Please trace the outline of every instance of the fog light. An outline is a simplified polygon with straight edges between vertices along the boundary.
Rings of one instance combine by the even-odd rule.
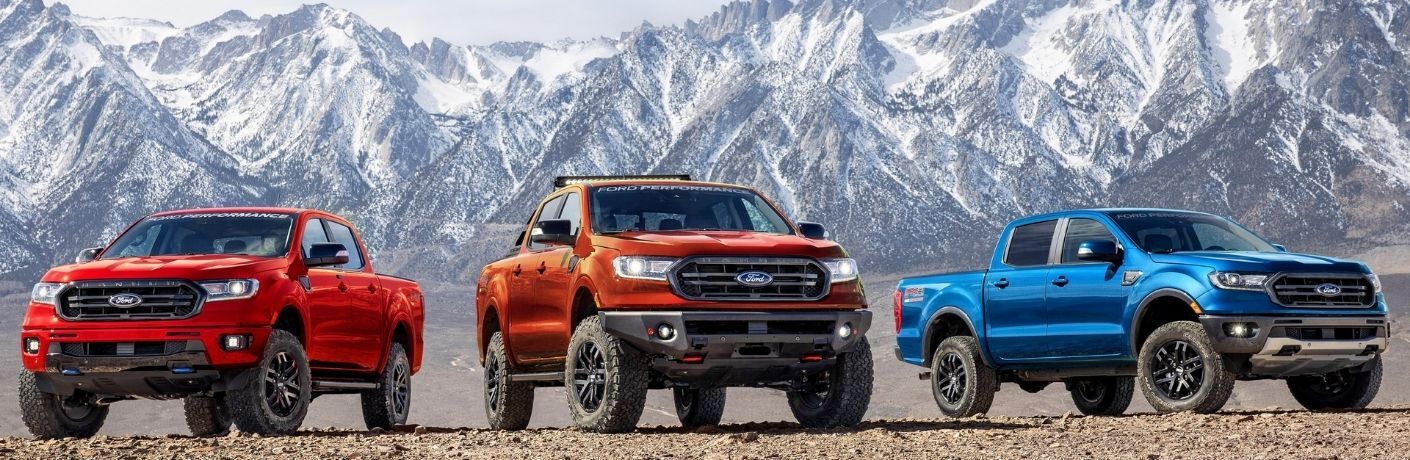
[[[1230,337],[1239,338],[1250,338],[1256,336],[1258,333],[1258,328],[1256,324],[1252,323],[1234,322],[1236,323],[1225,323],[1223,326],[1225,334]]]
[[[24,351],[29,354],[37,354],[40,350],[40,340],[35,337],[26,337],[24,340]]]
[[[845,323],[839,327],[837,333],[839,337],[845,339],[851,337],[854,332],[853,327],[850,323]]]
[[[249,344],[249,338],[245,335],[224,335],[221,341],[223,349],[227,351],[236,351],[248,348]]]
[[[656,335],[660,340],[667,341],[674,339],[676,332],[670,324],[666,323],[661,323],[655,328]]]

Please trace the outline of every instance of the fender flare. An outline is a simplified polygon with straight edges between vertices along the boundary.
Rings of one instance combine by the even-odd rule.
[[[922,365],[926,367],[930,367],[933,356],[931,346],[932,334],[939,322],[941,317],[947,314],[953,314],[962,319],[976,339],[979,339],[979,334],[968,314],[958,307],[947,305],[939,309],[927,320],[925,329],[922,334],[922,339],[921,343],[926,348],[922,350]],[[981,352],[981,358],[986,366],[994,367],[988,358],[987,353]]]
[[[1187,306],[1195,301],[1193,297],[1181,290],[1174,288],[1160,288],[1146,295],[1141,301],[1135,311],[1130,321],[1130,326],[1128,330],[1131,356],[1139,355],[1140,345],[1137,341],[1140,322],[1147,311],[1149,306],[1157,299],[1167,297],[1174,297],[1184,301]]]

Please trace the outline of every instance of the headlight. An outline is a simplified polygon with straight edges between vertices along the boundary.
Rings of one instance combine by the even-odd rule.
[[[249,298],[255,295],[258,289],[258,281],[251,279],[242,279],[238,280],[229,280],[201,282],[200,285],[207,293],[206,301],[217,301]]]
[[[1381,292],[1382,286],[1380,281],[1377,275],[1373,273],[1369,273],[1365,275],[1367,279],[1371,284],[1373,288],[1373,292]]]
[[[852,281],[858,279],[858,267],[855,259],[845,258],[829,259],[822,261],[831,274],[831,281],[835,283],[839,282]]]
[[[1259,291],[1264,290],[1265,283],[1269,280],[1269,275],[1263,274],[1257,274],[1226,272],[1212,272],[1209,276],[1210,282],[1217,287],[1223,289],[1248,290]]]
[[[33,286],[31,293],[31,302],[51,305],[55,304],[57,295],[64,285],[57,283],[38,283]]]
[[[621,277],[628,278],[665,281],[669,270],[679,259],[663,257],[621,256],[613,259],[613,264],[616,274]]]

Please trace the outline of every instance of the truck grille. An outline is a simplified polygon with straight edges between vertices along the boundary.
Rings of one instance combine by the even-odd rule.
[[[829,289],[829,277],[826,268],[815,260],[802,258],[736,257],[699,257],[684,260],[671,272],[670,280],[679,295],[690,300],[761,301],[815,300],[824,297]],[[758,271],[766,273],[773,279],[770,283],[760,286],[745,285],[736,279],[743,272]]]
[[[70,320],[132,320],[177,319],[190,317],[198,311],[203,299],[200,291],[194,286],[184,281],[168,280],[140,280],[136,281],[91,281],[77,282],[59,293],[58,312],[62,318]],[[141,298],[141,302],[128,306],[113,305],[109,300],[120,294],[131,294]]]
[[[156,342],[97,342],[75,343],[62,343],[63,354],[76,357],[115,357],[138,356],[162,356],[180,353],[186,351],[186,342],[181,341]]]
[[[1292,307],[1314,307],[1357,308],[1370,306],[1374,303],[1375,293],[1371,284],[1364,276],[1357,274],[1284,274],[1277,277],[1272,284],[1270,293],[1276,302],[1282,305]],[[1336,286],[1335,294],[1327,295],[1318,289],[1324,286]]]
[[[1313,327],[1288,327],[1285,331],[1287,337],[1300,340],[1363,340],[1378,337],[1378,328],[1374,327],[1329,327],[1325,328]]]

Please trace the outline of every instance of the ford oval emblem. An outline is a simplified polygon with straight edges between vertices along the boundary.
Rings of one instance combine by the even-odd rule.
[[[143,298],[138,295],[130,293],[120,293],[112,296],[108,298],[108,304],[114,307],[123,308],[130,308],[138,306],[143,302]]]
[[[746,271],[738,274],[734,279],[740,284],[749,287],[762,287],[770,285],[773,281],[773,277],[769,273],[761,271]]]
[[[1324,283],[1317,286],[1315,289],[1317,293],[1326,297],[1331,297],[1339,295],[1342,293],[1342,288],[1338,285],[1330,283]]]

